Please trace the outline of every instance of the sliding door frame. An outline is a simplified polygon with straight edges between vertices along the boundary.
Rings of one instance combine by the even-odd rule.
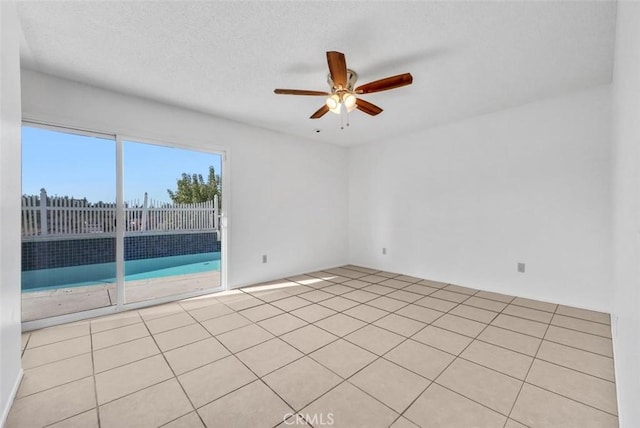
[[[116,226],[117,288],[117,303],[118,310],[124,310],[135,309],[213,293],[227,290],[227,247],[226,220],[225,209],[221,209],[219,226],[221,231],[220,270],[220,286],[197,291],[183,293],[130,303],[125,303],[124,258],[124,221],[119,221]],[[120,134],[116,134],[116,149],[118,153],[116,167],[118,171],[117,180],[117,210],[118,218],[124,219],[124,142],[147,144],[168,148],[174,148],[221,156],[221,168],[220,175],[222,182],[222,193],[226,207],[228,198],[228,193],[226,167],[226,151],[210,151],[188,145],[178,144],[170,144],[156,140]],[[117,233],[120,228],[122,233]]]

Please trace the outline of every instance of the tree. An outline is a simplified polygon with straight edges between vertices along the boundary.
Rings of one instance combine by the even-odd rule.
[[[183,173],[180,179],[177,179],[177,189],[175,192],[167,188],[169,196],[174,203],[190,204],[214,200],[214,195],[218,195],[219,204],[221,201],[221,187],[220,176],[215,174],[215,170],[213,166],[209,166],[209,171],[206,184],[203,178],[202,174],[195,173],[190,175]]]

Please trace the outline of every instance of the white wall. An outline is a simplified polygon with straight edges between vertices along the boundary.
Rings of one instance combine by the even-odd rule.
[[[377,144],[358,147],[350,152],[349,225],[349,261],[353,263],[483,289],[606,311],[610,310],[610,88],[607,86],[478,117]],[[526,273],[517,273],[517,262],[526,262]],[[382,255],[381,247],[387,247],[388,255]]]
[[[345,148],[298,139],[179,108],[92,87],[30,71],[23,70],[22,80],[23,114],[25,118],[99,131],[107,131],[205,149],[215,147],[229,149],[230,194],[223,195],[229,217],[229,286],[234,287],[250,284],[287,275],[345,264],[347,257],[347,153]],[[268,254],[268,264],[262,264],[262,254]]]
[[[14,2],[0,2],[0,426],[3,425],[16,392],[21,376],[20,354],[21,350],[20,305],[20,190],[20,133],[21,119],[19,50],[20,30]]]
[[[619,2],[617,11],[616,48],[614,66],[613,101],[613,165],[613,191],[614,214],[613,218],[614,290],[615,294],[612,311],[614,326],[614,351],[621,427],[640,427],[640,318],[640,120],[640,3]]]

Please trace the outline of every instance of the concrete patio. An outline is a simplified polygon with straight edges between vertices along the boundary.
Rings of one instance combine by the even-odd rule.
[[[88,286],[64,288],[58,288],[46,291],[22,292],[22,322],[30,321],[100,308],[115,305],[117,301],[115,284],[98,284]],[[220,286],[220,271],[207,272],[131,281],[125,282],[125,303],[133,303],[163,297],[215,288]]]

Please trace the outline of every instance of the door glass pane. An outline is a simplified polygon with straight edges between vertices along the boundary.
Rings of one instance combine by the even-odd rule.
[[[221,160],[220,155],[135,142],[125,141],[123,146],[125,235],[124,240],[125,304],[220,287],[220,247],[219,210],[222,203],[220,182]]]
[[[22,321],[29,321],[109,306],[116,304],[115,227],[115,188],[116,161],[115,140],[24,126],[22,134]]]

